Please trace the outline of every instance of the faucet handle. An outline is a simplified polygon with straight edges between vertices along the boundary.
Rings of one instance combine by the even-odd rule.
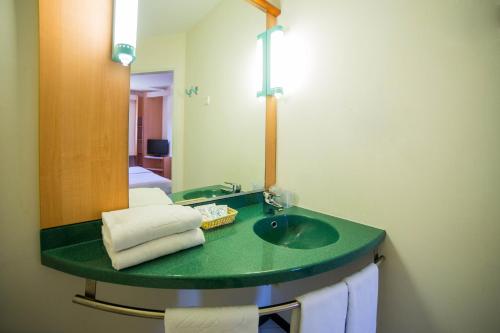
[[[264,191],[263,194],[266,201],[267,202],[271,200],[275,200],[273,199],[281,196],[275,193],[276,192],[268,191]]]
[[[281,196],[282,195],[278,194],[277,193],[270,190],[266,191],[264,191],[264,196],[267,196],[272,198],[276,198]]]
[[[241,185],[236,183],[225,181],[224,183],[231,186],[234,193],[238,193],[241,192]]]
[[[283,206],[280,203],[275,200],[276,197],[279,197],[279,195],[277,195],[273,192],[267,191],[263,191],[264,199],[265,204],[275,207],[273,208],[278,211],[282,211],[283,210]]]

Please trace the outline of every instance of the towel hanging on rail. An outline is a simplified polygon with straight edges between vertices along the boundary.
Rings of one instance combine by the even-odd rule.
[[[291,324],[291,333],[344,333],[346,320],[348,296],[348,291],[347,286],[343,281],[332,286],[320,289],[299,297],[296,299],[300,304],[300,309],[293,310]]]
[[[222,307],[204,308],[185,308],[167,309],[165,312],[165,333],[217,333],[257,333],[259,320],[258,308],[254,305],[249,306]]]
[[[377,265],[372,263],[360,271],[348,277],[344,280],[347,284],[349,296],[348,297],[348,306],[346,328],[346,333],[375,333],[377,324],[377,310],[378,288],[378,275],[379,273]]]

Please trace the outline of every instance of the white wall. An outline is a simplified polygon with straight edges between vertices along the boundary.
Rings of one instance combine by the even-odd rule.
[[[171,141],[172,169],[172,181],[173,191],[178,191],[183,189],[184,177],[184,99],[186,48],[186,33],[171,35],[158,35],[143,39],[139,39],[137,47],[137,60],[132,66],[132,73],[141,73],[170,71],[174,71],[174,81],[169,99],[172,104],[172,118],[173,125]]]
[[[167,95],[163,97],[163,110],[162,117],[163,121],[162,128],[162,139],[168,139],[170,144],[172,142],[173,134],[172,136],[173,130],[173,103],[171,93],[172,95],[172,90],[170,87]]]
[[[137,154],[137,111],[138,95],[131,95],[129,102],[129,128],[128,132],[129,150],[129,156],[133,156]]]
[[[200,94],[186,99],[185,124],[185,188],[189,188],[217,184],[227,181],[238,182],[246,189],[252,189],[252,184],[263,186],[264,180],[264,148],[265,104],[256,98],[257,89],[254,83],[256,74],[256,36],[265,29],[265,15],[244,1],[224,0],[187,33],[186,66],[186,86],[199,86]],[[210,96],[210,105],[204,105],[206,96]]]
[[[281,0],[283,15],[279,22],[290,28],[287,37],[293,43],[289,58],[294,79],[288,82],[288,96],[279,102],[278,139],[278,183],[298,194],[302,206],[386,229],[389,235],[382,249],[388,259],[382,268],[380,307],[380,333],[481,332],[497,333],[500,327],[500,259],[500,91],[500,26],[498,1],[395,1]]]

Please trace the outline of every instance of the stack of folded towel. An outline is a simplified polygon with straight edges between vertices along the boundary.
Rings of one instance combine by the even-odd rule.
[[[118,270],[128,267],[188,248],[203,244],[205,240],[203,232],[199,228],[202,221],[201,213],[191,207],[169,204],[156,204],[150,205],[138,205],[127,209],[102,213],[102,236],[104,245],[114,268]]]

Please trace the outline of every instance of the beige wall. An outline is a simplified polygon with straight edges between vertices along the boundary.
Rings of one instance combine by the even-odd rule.
[[[137,122],[138,100],[138,95],[131,95],[129,102],[129,115],[128,117],[129,125],[128,137],[129,147],[128,151],[129,155],[137,155]]]
[[[172,105],[172,120],[174,124],[172,132],[172,181],[173,191],[178,191],[183,189],[184,177],[184,89],[185,85],[186,37],[185,33],[171,35],[158,35],[142,39],[139,39],[137,47],[137,61],[131,66],[132,73],[141,73],[167,71],[174,71],[174,82],[172,91],[170,96]]]
[[[500,325],[500,259],[500,62],[500,26],[498,1],[393,1],[281,0],[283,15],[279,22],[290,28],[286,38],[293,41],[290,59],[295,65],[292,80],[288,81],[288,96],[279,102],[278,161],[278,183],[299,194],[301,206],[336,215],[386,229],[389,234],[382,251],[389,257],[382,270],[379,333],[498,332]]]
[[[268,2],[269,2],[275,6],[279,8],[281,8],[281,1],[279,0],[268,0]]]
[[[238,182],[246,189],[252,189],[252,184],[263,186],[264,180],[264,148],[265,104],[256,98],[257,89],[255,84],[256,62],[256,36],[265,29],[265,15],[244,1],[224,0],[215,8],[187,34],[186,64],[186,86],[199,86],[200,94],[186,99],[185,122],[185,187],[190,188],[216,184],[226,181]],[[210,105],[205,105],[206,97],[210,96]]]

